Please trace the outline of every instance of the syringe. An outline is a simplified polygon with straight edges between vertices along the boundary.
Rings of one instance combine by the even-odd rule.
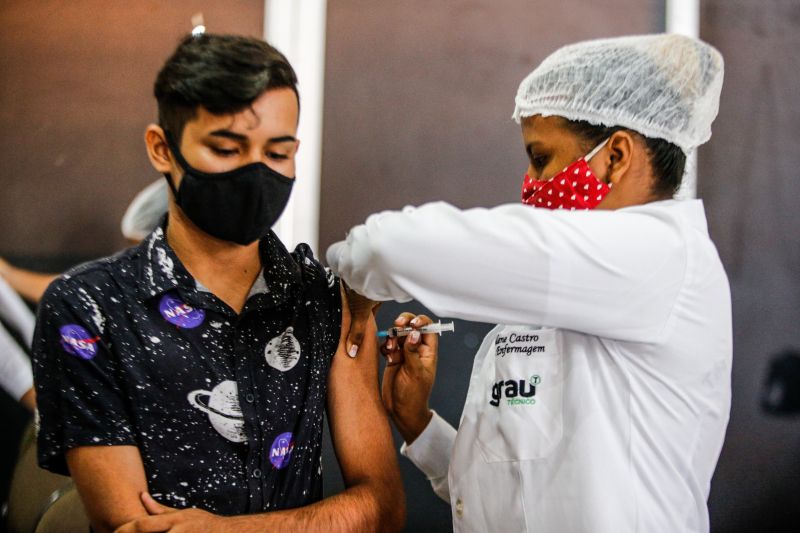
[[[447,331],[454,332],[454,322],[444,323],[444,324],[440,322],[424,326],[416,329],[418,331],[423,334],[436,333],[440,334]],[[403,337],[409,335],[415,328],[408,327],[404,328],[394,327],[387,330],[378,332],[378,338],[388,338]]]

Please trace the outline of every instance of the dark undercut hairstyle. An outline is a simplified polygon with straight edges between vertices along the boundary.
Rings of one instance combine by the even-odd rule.
[[[249,37],[233,35],[201,34],[197,36],[186,35],[159,72],[154,85],[154,94],[157,100],[159,124],[179,142],[186,123],[196,117],[197,111],[201,106],[213,114],[221,115],[237,113],[250,107],[257,98],[266,91],[283,87],[292,89],[298,97],[296,74],[284,55],[264,41]]]
[[[670,198],[675,194],[680,186],[686,163],[686,155],[678,146],[663,139],[647,137],[627,128],[618,126],[610,127],[594,125],[585,121],[575,121],[565,120],[567,129],[584,141],[584,148],[588,151],[618,131],[625,131],[643,140],[646,146],[655,180],[653,193],[658,199]]]

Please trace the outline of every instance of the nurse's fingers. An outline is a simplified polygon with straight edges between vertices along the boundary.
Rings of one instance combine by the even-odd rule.
[[[409,325],[416,316],[414,313],[408,312],[403,312],[395,319],[394,324],[397,327],[408,327]]]
[[[403,353],[395,339],[389,338],[379,348],[382,355],[385,357],[387,366],[393,366],[401,364],[404,360]]]
[[[413,372],[418,372],[422,370],[422,363],[420,359],[420,346],[422,338],[422,334],[418,331],[414,330],[405,339],[403,344],[404,366],[408,367]]]
[[[421,357],[431,356],[435,357],[438,350],[439,334],[435,333],[422,334],[422,344],[429,349],[425,350],[421,350]],[[433,323],[433,320],[429,317],[425,315],[418,315],[409,322],[410,326],[418,329]]]

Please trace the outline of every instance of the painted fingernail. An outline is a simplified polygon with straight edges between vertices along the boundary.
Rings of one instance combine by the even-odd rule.
[[[410,323],[415,326],[418,324],[419,320],[419,318],[418,317],[414,317],[416,318],[412,319]]]
[[[419,331],[414,330],[416,331],[411,332],[409,336],[411,342],[416,344],[419,340],[420,339],[420,335]]]
[[[388,363],[392,364],[391,363],[393,362],[391,355],[388,355],[387,353],[387,359]]]
[[[354,345],[356,344],[352,345],[348,353],[348,354],[351,358],[355,358],[357,354],[358,350],[358,345]]]
[[[386,348],[389,350],[393,350],[394,348],[394,341],[390,339],[389,339],[386,344]]]

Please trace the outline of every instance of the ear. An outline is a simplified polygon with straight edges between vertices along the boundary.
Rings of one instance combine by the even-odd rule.
[[[161,127],[155,124],[151,124],[147,126],[145,133],[145,139],[146,147],[149,159],[154,168],[161,174],[168,173],[174,173],[173,160],[169,150],[164,131]]]
[[[616,187],[623,178],[628,172],[632,165],[636,141],[631,133],[624,131],[617,131],[611,135],[606,147],[608,155],[604,158],[607,165],[607,180],[611,185]]]

